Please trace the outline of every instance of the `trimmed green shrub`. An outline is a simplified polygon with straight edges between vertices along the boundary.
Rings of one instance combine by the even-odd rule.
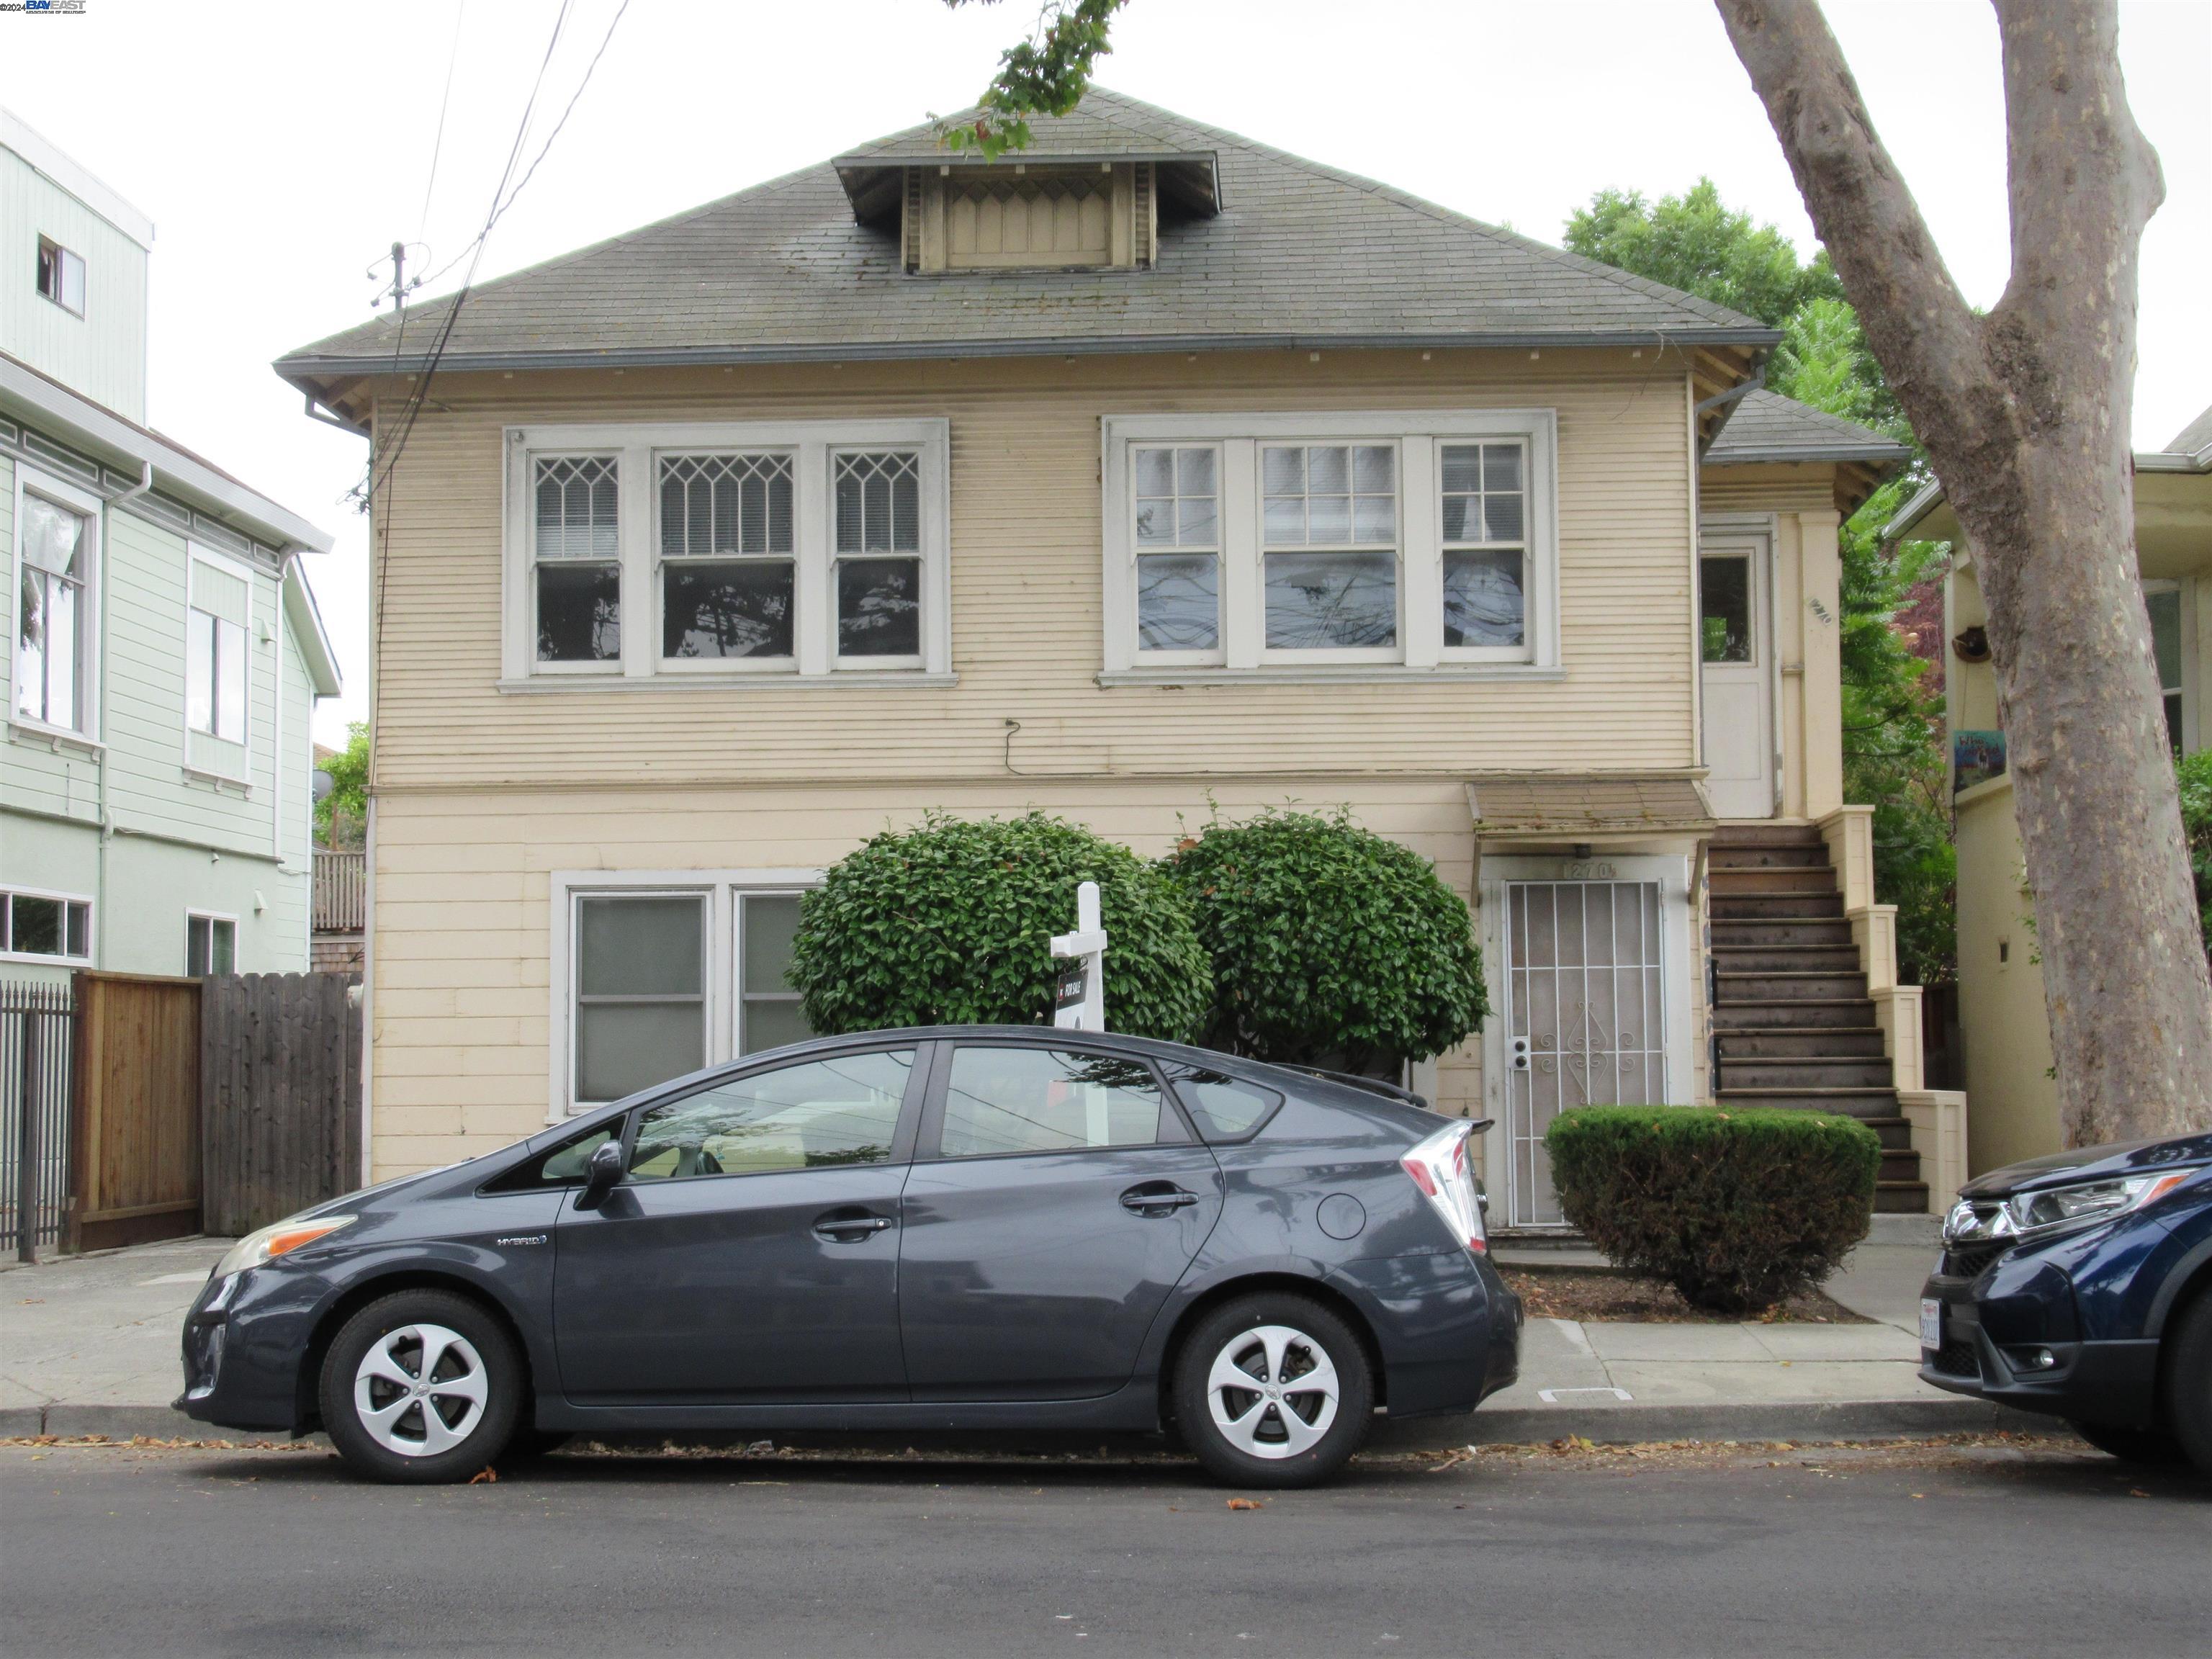
[[[1554,1119],[1545,1136],[1554,1182],[1567,1219],[1619,1266],[1672,1285],[1694,1306],[1736,1315],[1763,1310],[1824,1279],[1868,1232],[1880,1158],[1877,1135],[1855,1119],[1802,1110],[1606,1105],[1572,1109]]]
[[[1109,935],[1103,979],[1108,1022],[1115,1031],[1187,1042],[1198,1035],[1212,993],[1207,959],[1178,890],[1153,866],[1083,828],[1035,811],[1013,820],[960,821],[933,813],[918,830],[878,835],[830,868],[822,886],[804,896],[789,976],[813,1030],[824,1034],[941,1024],[1050,1024],[1060,964],[1049,953],[1049,937],[1074,929],[1078,884],[1088,878],[1100,884],[1102,925]]]
[[[1163,863],[1184,895],[1213,968],[1214,1000],[1205,1036],[1209,1046],[1271,1060],[1361,1069],[1438,1054],[1477,1029],[1489,1011],[1468,908],[1418,854],[1355,825],[1346,807],[1326,816],[1279,810],[1238,824],[1211,823]]]

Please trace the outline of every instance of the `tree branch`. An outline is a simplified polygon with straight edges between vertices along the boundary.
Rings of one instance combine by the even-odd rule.
[[[1859,314],[1861,324],[1915,430],[1934,449],[1937,432],[1958,429],[1948,413],[1973,386],[1985,382],[1978,323],[1952,278],[1913,198],[1877,134],[1842,52],[1814,0],[1716,0],[1724,26],[1765,107],[1817,232]]]

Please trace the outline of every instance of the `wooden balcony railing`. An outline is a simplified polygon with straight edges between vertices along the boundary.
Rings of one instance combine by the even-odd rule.
[[[313,865],[312,930],[317,933],[360,932],[364,927],[366,883],[365,852],[314,848]]]

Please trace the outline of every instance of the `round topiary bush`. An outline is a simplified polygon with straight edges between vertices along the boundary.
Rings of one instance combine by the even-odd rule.
[[[1094,879],[1100,886],[1102,923],[1110,939],[1103,963],[1107,1021],[1113,1030],[1185,1042],[1197,1036],[1211,1001],[1208,963],[1178,891],[1153,866],[1083,828],[1036,812],[1012,820],[959,821],[933,814],[917,830],[878,835],[839,861],[803,900],[790,976],[811,1025],[822,1034],[945,1024],[1049,1024],[1060,964],[1049,954],[1049,937],[1074,929],[1078,884]]]
[[[1824,1279],[1868,1232],[1881,1153],[1875,1133],[1855,1119],[1807,1111],[1662,1106],[1595,1106],[1569,1110],[1553,1120],[1545,1136],[1553,1180],[1567,1220],[1620,1267],[1673,1285],[1692,1305],[1735,1316],[1763,1310]]]
[[[1214,998],[1205,1040],[1212,1046],[1267,1060],[1363,1070],[1439,1054],[1476,1030],[1489,1012],[1468,906],[1418,854],[1354,824],[1346,808],[1330,815],[1274,811],[1243,824],[1212,823],[1163,862],[1187,898],[1213,970]]]

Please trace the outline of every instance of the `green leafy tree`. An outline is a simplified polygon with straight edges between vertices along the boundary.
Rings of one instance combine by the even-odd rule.
[[[317,843],[331,848],[359,848],[364,842],[366,820],[366,792],[369,763],[369,726],[365,721],[349,724],[347,745],[316,768],[331,779],[333,787],[313,807]]]
[[[1650,201],[1639,192],[1603,189],[1568,220],[1564,243],[1571,252],[1701,296],[1778,327],[1811,300],[1841,301],[1841,290],[1824,252],[1805,264],[1782,232],[1723,204],[1711,179],[1703,178],[1685,195]]]
[[[1002,52],[999,70],[977,102],[975,115],[966,125],[943,129],[944,143],[954,151],[975,149],[992,161],[1006,149],[1024,148],[1031,140],[1028,115],[1061,116],[1073,110],[1091,82],[1097,58],[1110,52],[1110,22],[1127,0],[1047,0],[1030,38]],[[955,9],[975,0],[945,0]]]
[[[804,896],[790,974],[811,1026],[823,1034],[948,1024],[1049,1024],[1060,964],[1049,954],[1049,937],[1073,927],[1078,884],[1087,878],[1100,884],[1102,925],[1109,935],[1103,988],[1113,1030],[1182,1042],[1197,1037],[1212,997],[1208,963],[1180,891],[1158,868],[1126,848],[1068,822],[1035,812],[1011,820],[963,821],[933,813],[919,829],[879,834],[831,866],[822,886]]]
[[[1211,823],[1163,863],[1185,896],[1212,967],[1214,997],[1205,1039],[1212,1047],[1273,1060],[1367,1071],[1438,1054],[1478,1028],[1489,1012],[1468,906],[1416,853],[1359,827],[1343,807],[1328,816],[1278,810],[1243,823]]]

